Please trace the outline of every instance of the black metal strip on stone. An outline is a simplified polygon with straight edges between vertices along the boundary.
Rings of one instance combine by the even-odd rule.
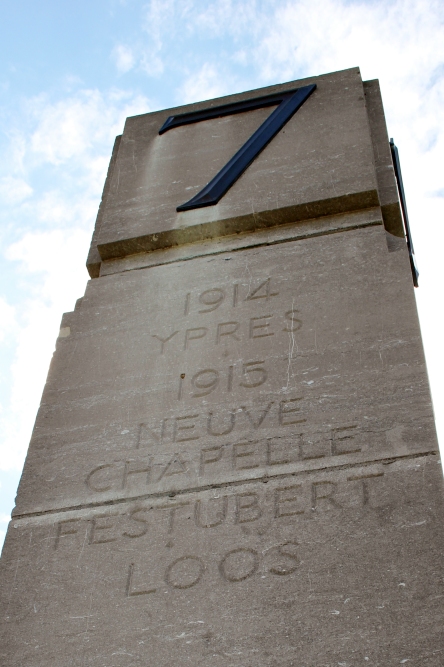
[[[169,130],[177,127],[207,120],[264,108],[280,104],[285,98],[294,93],[298,89],[291,90],[232,103],[181,114],[177,115],[169,116],[159,131],[160,136]]]
[[[178,212],[214,205],[219,201],[266,146],[298,110],[313,92],[317,88],[314,84],[276,94],[270,95],[212,108],[169,117],[159,131],[160,134],[179,126],[267,107],[277,105],[278,106],[212,180],[197,194],[187,202],[177,207]]]
[[[390,139],[390,147],[397,185],[399,195],[406,238],[414,286],[418,288],[418,282],[419,272],[417,266],[409,222],[405,194],[402,177],[399,155],[398,149],[394,143],[394,139]]]

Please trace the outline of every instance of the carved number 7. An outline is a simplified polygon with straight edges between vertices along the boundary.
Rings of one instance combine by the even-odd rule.
[[[159,130],[160,135],[173,128],[206,120],[253,110],[270,106],[278,106],[230,160],[204,188],[187,202],[177,207],[178,212],[217,204],[224,195],[266,146],[298,110],[316,88],[315,84],[279,93],[193,112],[170,116]]]

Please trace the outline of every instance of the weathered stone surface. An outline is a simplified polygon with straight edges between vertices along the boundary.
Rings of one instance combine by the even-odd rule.
[[[379,84],[377,80],[363,82],[373,147],[375,165],[378,187],[378,193],[385,227],[389,233],[404,239],[404,230],[391,154]]]
[[[215,173],[270,111],[263,110],[180,128],[158,138],[157,131],[171,110],[128,119],[123,136],[116,141],[88,260],[92,280],[72,313],[64,314],[1,562],[2,629],[0,663],[12,667],[188,667],[340,667],[413,665],[435,667],[442,665],[442,476],[409,264],[377,82],[362,83],[357,69],[303,81],[316,81],[319,88],[216,206],[176,215],[176,209]],[[294,82],[229,98],[236,100],[296,86]],[[192,105],[196,109],[228,101],[223,99]]]
[[[363,88],[359,70],[355,69],[270,87],[221,99],[143,115],[127,119],[100,219],[95,239],[102,260],[213,237],[379,205],[373,160],[373,152]],[[159,136],[158,131],[169,115],[200,109],[298,87],[316,82],[317,89],[216,206],[178,213],[175,208],[198,192],[235,153],[271,112],[268,108],[180,127]]]
[[[204,665],[243,667],[284,665],[302,667],[349,665],[392,666],[409,663],[426,667],[442,666],[442,546],[442,486],[441,469],[434,456],[429,456],[280,478],[274,481],[225,486],[205,492],[183,494],[176,498],[119,504],[97,510],[58,513],[12,522],[2,563],[2,595],[4,602],[4,635],[0,650],[1,662],[9,667],[70,667]]]
[[[110,186],[120,144],[121,139],[121,135],[116,137],[104,187],[97,217],[94,231],[87,259],[87,267],[91,278],[95,278],[99,277],[100,273],[101,258],[97,248],[97,239],[102,222]]]
[[[70,335],[59,339],[43,398],[17,501],[16,514],[194,488],[224,482],[387,457],[437,449],[429,393],[406,248],[389,253],[382,225],[213,256],[112,275],[91,282],[79,307],[61,326],[69,325]]]
[[[180,245],[147,253],[140,253],[102,262],[100,266],[100,275],[104,276],[131,270],[167,264],[181,260],[188,260],[207,255],[215,255],[224,252],[230,252],[260,246],[276,245],[288,241],[303,239],[369,226],[382,223],[382,216],[380,206],[341,215],[328,216],[286,224],[278,227],[256,230],[254,234],[246,233],[223,236],[218,238]],[[397,244],[399,239],[392,239],[391,235],[387,237],[388,242]],[[405,246],[396,244],[396,248]]]

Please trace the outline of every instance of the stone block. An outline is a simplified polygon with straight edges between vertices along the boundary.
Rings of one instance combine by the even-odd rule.
[[[299,471],[355,463],[437,450],[427,378],[405,244],[398,252],[388,252],[383,226],[378,225],[273,245],[257,247],[111,275],[90,282],[79,308],[64,321],[70,327],[57,344],[18,494],[15,515],[156,494]]]
[[[374,206],[379,203],[373,153],[363,86],[358,68],[302,80],[187,106],[132,117],[127,120],[100,213],[94,239],[102,260],[109,259],[205,239]],[[214,176],[270,114],[269,108],[262,109],[179,127],[159,136],[159,130],[168,116],[295,88],[315,82],[318,88],[215,206],[177,213],[175,208],[195,194]]]
[[[82,667],[209,664],[219,666],[312,667],[322,665],[400,665],[442,666],[442,585],[442,474],[436,455],[293,475],[181,494],[68,512],[58,512],[12,521],[1,563],[3,624],[0,659],[8,667]]]
[[[121,139],[121,135],[116,137],[114,144],[111,158],[103,191],[95,226],[87,259],[86,265],[91,278],[95,278],[99,277],[100,273],[101,258],[97,248],[97,240],[101,226],[111,182],[115,164]]]
[[[442,476],[408,254],[401,223],[378,82],[362,82],[357,68],[128,119],[122,136],[116,139],[88,259],[91,280],[73,312],[64,314],[0,562],[0,663],[12,667],[189,667],[340,667],[413,665],[435,667],[442,665],[442,592],[443,509]],[[157,132],[168,116],[293,88],[315,82],[317,89],[215,206],[177,213],[176,209],[206,184],[270,113],[266,108],[179,127],[160,136]]]
[[[388,137],[381,94],[378,80],[363,82],[373,147],[379,198],[385,227],[388,232],[400,238],[404,238],[404,230],[397,188]]]

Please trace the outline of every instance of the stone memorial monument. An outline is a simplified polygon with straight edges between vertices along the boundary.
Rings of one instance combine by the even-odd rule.
[[[388,140],[378,81],[362,81],[357,68],[126,119],[124,134],[116,139],[88,258],[91,279],[73,311],[64,315],[1,559],[2,633],[0,663],[6,667],[393,667],[438,667],[443,665],[442,475],[413,287],[417,277],[395,148]]]

